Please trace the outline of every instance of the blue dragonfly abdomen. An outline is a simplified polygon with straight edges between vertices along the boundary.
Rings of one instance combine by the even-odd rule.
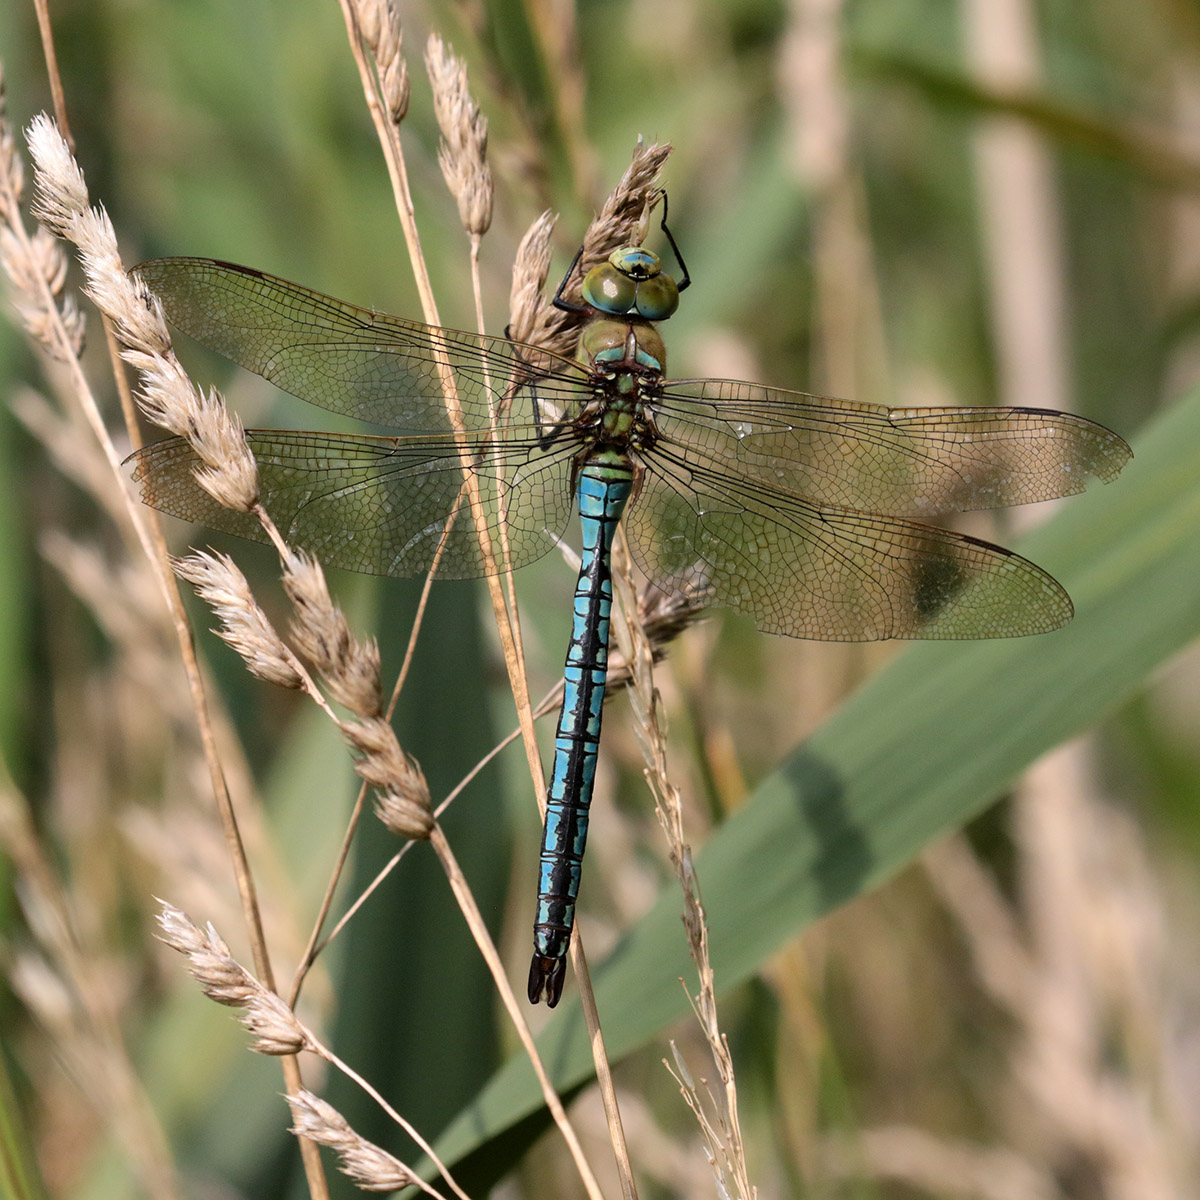
[[[582,467],[576,498],[582,527],[582,559],[574,597],[572,630],[564,671],[564,698],[555,734],[553,767],[547,793],[546,814],[540,854],[533,954],[528,987],[530,1002],[537,1003],[545,989],[547,1003],[554,1006],[561,995],[581,873],[599,745],[607,666],[612,595],[610,557],[617,526],[633,488],[633,472],[627,464],[595,462]]]

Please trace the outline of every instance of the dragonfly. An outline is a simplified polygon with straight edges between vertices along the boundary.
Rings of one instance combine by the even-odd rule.
[[[258,462],[262,503],[288,540],[332,566],[389,577],[472,578],[526,565],[560,545],[574,513],[582,526],[582,547],[540,853],[528,1000],[556,1006],[563,992],[599,747],[612,600],[610,554],[621,519],[634,560],[655,586],[749,615],[763,632],[820,640],[971,639],[1039,634],[1065,625],[1074,611],[1066,591],[1040,567],[1005,549],[932,523],[944,514],[1042,501],[1079,492],[1090,477],[1110,482],[1131,456],[1121,437],[1082,417],[1041,409],[978,407],[887,408],[739,381],[669,378],[659,323],[673,315],[691,279],[664,219],[663,227],[680,268],[679,281],[643,246],[623,246],[583,273],[578,253],[553,300],[581,322],[576,358],[508,339],[423,324],[349,304],[248,267],[196,257],[152,260],[134,271],[161,299],[169,321],[199,342],[301,399],[388,433],[249,430],[247,439]],[[137,451],[135,476],[146,504],[193,523],[263,541],[255,518],[221,507],[196,481],[197,458],[184,440],[174,436]],[[567,281],[580,272],[580,302],[566,299]]]

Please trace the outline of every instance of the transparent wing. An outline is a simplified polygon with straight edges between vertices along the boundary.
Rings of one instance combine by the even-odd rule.
[[[654,407],[659,431],[664,440],[697,465],[810,499],[818,504],[898,516],[923,516],[1028,503],[1080,492],[1090,475],[1107,482],[1113,479],[1132,455],[1125,441],[1105,428],[1081,417],[1038,409],[949,407],[918,409],[887,409],[732,380],[669,380]]]
[[[502,568],[505,552],[514,569],[537,559],[557,543],[572,512],[571,479],[573,446],[536,439],[496,444],[479,435],[472,446],[463,446],[451,437],[396,438],[266,430],[246,433],[258,463],[262,503],[289,543],[318,555],[324,564],[376,575],[406,577],[426,573],[444,541],[437,578],[476,578]],[[221,507],[196,481],[194,471],[200,462],[182,438],[170,438],[145,447],[132,456],[143,501],[157,509],[192,522],[259,541],[267,540],[254,517]],[[463,469],[469,468],[478,488],[478,509],[494,561],[483,552]]]
[[[1069,620],[1073,611],[1067,594],[1053,578],[1022,557],[975,539],[910,521],[817,504],[663,454],[661,444],[645,467],[640,492],[626,520],[635,558],[649,577],[667,590],[695,588],[717,603],[752,616],[762,631],[820,640],[864,641],[892,638],[955,639],[1028,635],[1053,630]]]
[[[446,379],[452,380],[463,429],[485,430],[494,418],[519,424],[546,419],[538,405],[545,402],[565,414],[588,397],[587,374],[571,359],[505,339],[434,327],[361,308],[252,269],[207,259],[167,258],[144,263],[133,270],[161,299],[169,321],[201,343],[300,398],[340,414],[383,427],[438,433],[452,431],[446,399]]]

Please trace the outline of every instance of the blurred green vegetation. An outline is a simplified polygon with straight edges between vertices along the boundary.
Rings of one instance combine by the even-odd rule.
[[[1076,499],[1028,548],[1077,598],[1078,625],[1043,641],[905,650],[795,646],[719,617],[686,634],[664,672],[672,761],[689,802],[750,1152],[764,1194],[893,1197],[952,1194],[890,1177],[865,1148],[835,1170],[822,1137],[911,1122],[941,1137],[1012,1147],[1068,1197],[1088,1197],[1095,1168],[1065,1164],[1013,1120],[1011,1017],[980,982],[965,936],[915,869],[821,926],[798,951],[795,934],[829,909],[890,879],[936,834],[964,826],[1004,900],[1021,901],[1022,848],[1003,820],[971,821],[1045,749],[1092,725],[1099,802],[1138,818],[1170,947],[1193,933],[1200,832],[1200,695],[1175,657],[1200,628],[1195,394],[1200,273],[1195,110],[1200,94],[1200,22],[1186,4],[1046,3],[1034,8],[1042,82],[1021,89],[982,82],[965,43],[966,7],[925,0],[847,0],[842,10],[800,0],[581,0],[576,4],[400,4],[414,88],[405,141],[419,222],[446,325],[472,324],[466,243],[437,166],[437,134],[419,56],[431,31],[465,57],[489,126],[499,195],[483,266],[489,328],[504,328],[512,252],[543,207],[560,211],[553,282],[640,138],[668,140],[672,224],[695,280],[668,332],[673,374],[733,375],[814,391],[848,389],[838,364],[850,364],[855,399],[892,404],[1008,403],[994,305],[997,266],[986,250],[989,191],[978,160],[979,131],[1003,117],[1034,133],[1052,168],[1051,220],[1062,247],[1065,403],[1127,435],[1139,456],[1114,486]],[[306,1195],[273,1063],[245,1053],[242,1033],[151,946],[153,894],[181,904],[200,922],[229,912],[195,884],[228,895],[220,864],[184,855],[194,827],[178,826],[181,859],[155,859],[152,816],[187,794],[207,813],[186,727],[39,550],[51,530],[120,556],[104,516],[4,409],[0,434],[0,743],[65,887],[87,918],[82,935],[115,983],[126,1041],[188,1188],[268,1199]],[[72,130],[93,197],[111,213],[127,260],[191,253],[245,263],[402,316],[419,312],[388,184],[335,5],[306,0],[127,1],[56,6],[53,17]],[[340,1051],[430,1138],[443,1133],[474,1196],[514,1168],[522,1195],[576,1194],[518,1062],[479,960],[429,854],[412,853],[358,916],[309,990],[312,1016]],[[611,706],[582,911],[622,1088],[646,1100],[639,1116],[698,1158],[691,1121],[662,1067],[666,1028],[697,1056],[678,976],[691,976],[622,698]],[[258,853],[286,981],[323,885],[355,787],[337,734],[303,705],[250,680],[220,641],[196,635],[267,814]],[[514,721],[483,590],[438,584],[395,726],[440,799]],[[93,1200],[134,1194],[132,1161],[57,1039],[5,989],[0,1029],[52,1195]],[[508,751],[472,785],[447,816],[447,832],[520,983],[527,941],[538,823],[520,753]],[[553,682],[566,640],[571,571],[543,561],[517,580],[536,696]],[[388,680],[400,666],[417,587],[331,575],[357,626],[379,636]],[[10,119],[19,127],[50,102],[29,6],[0,10]],[[812,140],[830,137],[795,39],[821,28],[820,12],[834,13],[831,93],[846,132],[833,186],[817,174]],[[299,404],[184,346],[199,378],[219,384],[250,425],[297,425]],[[213,544],[234,553],[273,615],[285,619],[268,551],[172,526],[173,546]],[[546,1033],[556,1069],[572,1087],[587,1076],[572,993]],[[378,1109],[338,1078],[325,1093],[363,1135],[411,1156]],[[363,822],[344,905],[396,848],[375,821]],[[0,331],[3,393],[47,386],[20,337]],[[0,915],[7,964],[36,940],[6,884]],[[117,420],[96,320],[88,366]],[[1186,997],[1198,966],[1180,949],[1171,966]],[[1170,1145],[1184,1157],[1200,1142],[1194,1120]],[[677,1192],[647,1166],[646,1196]],[[1114,1027],[1112,1057],[1129,1051]]]

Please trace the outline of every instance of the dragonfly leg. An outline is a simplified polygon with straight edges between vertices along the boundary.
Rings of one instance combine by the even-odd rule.
[[[584,248],[582,244],[573,259],[571,264],[561,281],[552,300],[552,306],[562,311],[575,314],[590,314],[592,310],[587,304],[579,304],[566,300],[564,296],[565,289],[571,277],[578,267],[583,255]]]
[[[691,283],[690,273],[677,244],[667,224],[668,206],[668,194],[664,188],[661,193],[663,204],[663,209],[661,223],[661,228],[669,243],[683,274],[677,283],[678,292],[684,291]]]

